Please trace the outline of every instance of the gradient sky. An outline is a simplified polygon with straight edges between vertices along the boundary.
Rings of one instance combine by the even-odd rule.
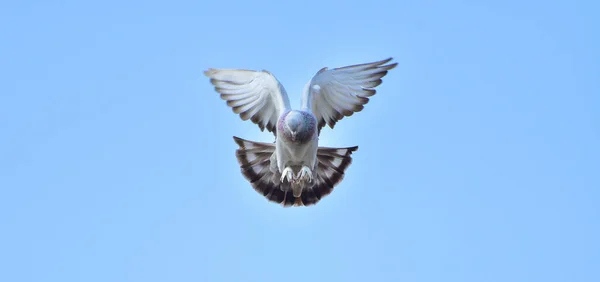
[[[3,1],[0,6],[0,281],[145,281],[458,281],[600,281],[600,110],[598,1],[297,1],[64,1]],[[239,172],[232,136],[272,143],[273,137],[233,114],[201,73],[209,67],[268,69],[285,85],[294,106],[299,106],[302,87],[322,66],[335,67],[378,60],[392,56],[400,65],[390,72],[365,110],[322,132],[322,146],[360,146],[342,183],[314,207],[284,209],[257,194]]]

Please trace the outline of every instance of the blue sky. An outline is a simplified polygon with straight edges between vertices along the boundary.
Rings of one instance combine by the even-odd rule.
[[[600,281],[599,204],[600,132],[599,41],[597,32],[599,3],[591,1],[362,1],[358,2],[284,1],[5,1],[0,4],[0,281],[458,281]],[[268,69],[284,83],[293,104],[299,106],[302,87],[318,69],[380,60],[392,56],[399,66],[390,72],[365,110],[322,132],[323,146],[360,146],[342,184],[314,207],[285,209],[256,194],[239,172],[232,136],[271,142],[273,137],[231,113],[201,72],[210,67]]]

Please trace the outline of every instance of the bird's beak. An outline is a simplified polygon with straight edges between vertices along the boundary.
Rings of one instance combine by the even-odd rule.
[[[292,140],[295,141],[296,139],[296,134],[298,134],[294,131],[291,132],[292,138]]]

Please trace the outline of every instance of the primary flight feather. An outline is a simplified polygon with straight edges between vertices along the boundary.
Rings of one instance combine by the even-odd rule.
[[[269,71],[209,68],[205,73],[221,97],[242,120],[249,120],[258,125],[261,131],[267,130],[276,136],[275,144],[249,141],[237,137],[233,138],[239,147],[236,154],[242,173],[251,184],[255,190],[271,201],[288,206],[305,206],[315,204],[323,197],[329,194],[342,179],[345,171],[352,161],[351,155],[359,147],[337,148],[318,147],[318,139],[321,129],[326,125],[333,129],[338,121],[362,110],[372,96],[376,94],[375,88],[382,83],[382,78],[398,64],[390,63],[392,57],[381,61],[330,69],[324,68],[316,73],[304,88],[300,109],[292,109],[285,88]]]

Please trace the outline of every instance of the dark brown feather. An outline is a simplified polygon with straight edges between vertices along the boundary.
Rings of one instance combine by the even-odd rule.
[[[234,140],[239,147],[236,151],[236,155],[242,175],[247,179],[255,190],[270,201],[280,204],[285,207],[296,206],[308,206],[313,205],[320,201],[323,197],[331,193],[335,186],[341,182],[344,176],[344,172],[352,162],[351,154],[359,147],[337,148],[319,147],[317,152],[318,162],[317,169],[313,174],[315,180],[310,187],[304,187],[301,196],[297,198],[293,196],[292,190],[288,182],[276,183],[272,181],[273,177],[278,180],[281,174],[270,171],[270,158],[275,150],[275,145],[271,143],[254,142],[242,139],[234,136]],[[337,166],[332,162],[341,159]],[[256,158],[250,161],[250,156]]]

